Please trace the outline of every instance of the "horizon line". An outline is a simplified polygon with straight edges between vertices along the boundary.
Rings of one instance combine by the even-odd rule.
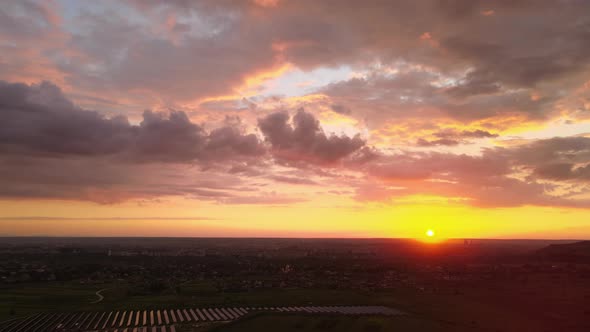
[[[0,238],[69,238],[73,239],[78,238],[105,239],[127,238],[136,239],[267,239],[271,239],[316,240],[410,240],[419,241],[423,238],[401,237],[281,237],[259,236],[251,237],[229,236],[142,236],[79,236],[65,235],[61,236],[51,235],[0,235]],[[472,237],[456,237],[452,238],[448,238],[440,239],[439,243],[452,240],[495,240],[518,241],[590,241],[590,239],[574,238],[496,238],[492,237],[488,238]]]

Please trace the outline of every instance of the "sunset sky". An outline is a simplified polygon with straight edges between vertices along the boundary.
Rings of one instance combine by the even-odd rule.
[[[516,1],[390,1],[184,0],[86,1],[72,0],[34,1],[9,0],[0,2],[0,235],[117,236],[423,237],[430,228],[441,238],[590,238],[590,0]]]

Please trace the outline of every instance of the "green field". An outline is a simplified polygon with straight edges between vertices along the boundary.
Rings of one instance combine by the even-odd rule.
[[[132,310],[154,308],[200,307],[227,306],[231,307],[262,306],[347,305],[382,305],[401,310],[409,314],[405,317],[379,318],[377,324],[386,331],[391,326],[420,326],[427,323],[429,328],[443,331],[449,327],[456,331],[466,330],[473,331],[543,331],[545,326],[557,326],[569,330],[588,330],[583,325],[590,312],[587,305],[590,294],[587,279],[563,280],[557,283],[554,277],[540,275],[534,278],[530,276],[526,282],[517,280],[498,282],[490,281],[464,285],[460,287],[448,286],[429,291],[422,291],[408,287],[401,287],[394,290],[371,291],[327,289],[259,289],[248,292],[230,293],[219,292],[211,282],[195,280],[151,293],[138,292],[136,286],[124,282],[94,285],[75,283],[48,282],[5,285],[0,287],[0,321],[43,311],[111,310],[116,309]],[[101,303],[91,304],[97,299],[95,291],[108,287],[103,293],[105,297]],[[285,318],[280,315],[271,315],[281,321],[275,324],[294,324],[291,317]],[[363,330],[364,318],[351,325]],[[244,321],[246,328],[258,320],[253,318],[253,322]],[[301,328],[312,329],[315,323],[310,323]],[[223,328],[234,328],[232,324]],[[315,321],[315,317],[305,317]],[[352,317],[341,317],[346,320]]]
[[[91,305],[88,304],[96,298],[95,293],[101,287],[94,287],[72,283],[56,283],[28,284],[22,284],[0,287],[0,320],[10,318],[10,316],[22,316],[41,311],[56,310],[80,310]]]
[[[467,326],[463,323],[457,324],[435,319],[441,312],[445,313],[458,304],[448,298],[426,297],[413,291],[387,291],[371,292],[355,290],[313,289],[262,289],[249,292],[233,293],[218,292],[210,282],[192,281],[173,288],[169,288],[157,293],[147,294],[137,294],[133,285],[124,282],[95,285],[56,282],[35,284],[31,283],[6,286],[0,289],[0,320],[26,315],[42,311],[61,311],[166,308],[174,307],[249,306],[331,305],[384,305],[407,311],[410,315],[399,317],[363,317],[295,315],[274,314],[270,315],[258,315],[233,324],[216,327],[214,331],[259,331],[257,326],[270,324],[280,326],[279,330],[290,331],[294,329],[298,331],[324,330],[345,331],[388,331],[393,328],[403,328],[403,330],[443,331],[450,326],[459,331],[459,326]],[[92,304],[97,298],[94,292],[106,288],[103,302]],[[194,331],[205,331],[211,328],[210,324]]]
[[[380,304],[387,305],[389,296],[385,293],[377,294],[352,290],[312,289],[264,289],[248,292],[230,293],[218,292],[211,283],[200,281],[186,283],[172,289],[167,289],[156,293],[138,294],[133,291],[134,287],[124,282],[108,284],[92,285],[74,283],[48,282],[36,284],[32,283],[11,285],[0,288],[0,321],[14,317],[23,316],[42,311],[61,311],[135,309],[178,307],[236,306],[277,306],[300,305],[365,305]],[[95,292],[102,289],[107,289],[102,292],[104,300],[99,303],[91,303],[97,299]]]
[[[441,331],[459,331],[456,327],[422,319],[411,316],[397,316],[393,317],[377,316],[370,317],[366,316],[318,315],[297,314],[262,314],[256,315],[231,323],[219,326],[209,328],[193,329],[187,326],[179,331],[186,332],[200,331],[217,332],[247,332],[282,331],[286,332],[325,331],[354,332],[407,331],[407,332],[418,331],[428,332]]]

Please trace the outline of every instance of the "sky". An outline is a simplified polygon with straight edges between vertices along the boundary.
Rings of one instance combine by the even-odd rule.
[[[289,0],[132,0],[128,1],[10,0],[0,3],[0,236],[128,236],[367,237],[423,238],[429,228],[440,238],[590,238],[590,15],[590,2],[583,0],[520,1],[434,0],[415,1]]]

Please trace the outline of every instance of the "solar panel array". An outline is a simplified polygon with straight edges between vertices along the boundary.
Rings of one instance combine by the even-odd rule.
[[[5,322],[0,324],[0,332],[59,332],[82,331],[118,332],[176,332],[175,325],[193,322],[228,321],[237,319],[250,312],[282,312],[315,313],[354,315],[397,315],[403,313],[397,310],[381,306],[280,306],[282,307],[194,308],[141,310],[125,310],[105,312],[43,313],[31,316],[24,319]]]
[[[269,307],[255,308],[254,310],[285,312],[293,312],[316,313],[329,313],[333,314],[356,315],[399,315],[404,313],[402,311],[382,306],[306,306],[302,307]]]

